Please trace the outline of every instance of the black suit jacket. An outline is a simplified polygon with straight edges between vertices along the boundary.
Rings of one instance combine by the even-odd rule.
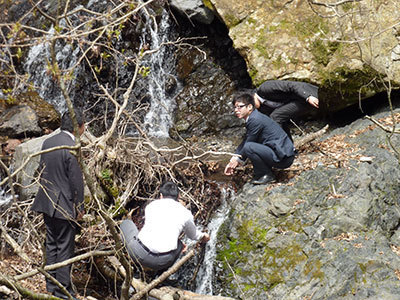
[[[274,161],[279,162],[284,158],[293,156],[295,153],[294,145],[286,133],[277,123],[267,116],[261,113],[257,110],[254,110],[249,116],[246,122],[246,135],[241,144],[237,148],[235,153],[241,155],[242,161],[247,159],[243,152],[244,145],[248,142],[253,142],[262,144],[270,147],[276,155],[273,157]]]
[[[304,101],[310,96],[318,97],[318,87],[309,83],[292,81],[282,80],[269,80],[271,81],[266,81],[259,86],[256,91],[258,95],[267,100],[284,103],[297,100]]]
[[[78,162],[75,156],[71,154],[69,149],[61,149],[42,154],[40,161],[40,170],[43,170],[40,180],[40,186],[37,194],[31,209],[35,211],[44,213],[51,217],[63,219],[76,219],[77,210],[83,210],[84,190],[83,176]],[[75,145],[74,139],[62,130],[60,133],[45,140],[42,147],[42,150],[64,145],[71,146]]]

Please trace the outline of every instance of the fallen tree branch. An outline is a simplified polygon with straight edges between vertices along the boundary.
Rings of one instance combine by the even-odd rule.
[[[329,127],[329,125],[327,125],[321,129],[320,130],[306,135],[306,136],[294,141],[295,148],[298,149],[302,146],[319,137],[326,133],[326,132]]]
[[[140,299],[152,289],[161,283],[165,280],[171,275],[178,271],[179,268],[187,261],[195,255],[195,248],[191,250],[186,254],[186,255],[179,260],[172,266],[160,276],[147,285],[144,289],[142,289],[130,299],[134,300],[138,300]]]
[[[1,231],[3,236],[5,239],[11,246],[17,254],[19,256],[25,261],[27,262],[31,262],[30,258],[27,255],[22,249],[16,241],[8,234],[6,230],[2,224],[0,224]]]
[[[15,290],[21,295],[25,298],[43,300],[59,300],[60,298],[48,294],[36,293],[24,287],[20,284],[15,281],[14,279],[4,275],[0,274],[0,285],[4,285],[13,290]]]
[[[386,126],[385,126],[379,122],[380,121],[374,119],[374,118],[369,116],[365,116],[365,118],[369,120],[375,124],[383,130],[388,133],[391,133],[400,134],[400,129],[395,130],[397,129],[390,128]]]
[[[97,256],[106,256],[113,255],[117,252],[113,250],[106,251],[102,251],[96,250],[97,251],[92,251],[69,259],[62,262],[50,265],[45,266],[43,269],[46,271],[54,270],[59,268],[73,263],[90,257]],[[20,275],[14,276],[14,280],[18,281],[21,280],[31,277],[41,272],[40,270],[34,270]]]

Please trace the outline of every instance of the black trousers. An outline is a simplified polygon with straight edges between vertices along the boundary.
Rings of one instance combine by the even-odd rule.
[[[251,160],[253,166],[254,174],[254,178],[259,178],[264,175],[273,175],[272,171],[272,167],[280,169],[284,169],[290,167],[294,160],[295,156],[286,157],[280,161],[274,151],[268,146],[258,143],[252,142],[248,142],[244,144],[243,150],[244,154]]]
[[[259,111],[267,115],[281,126],[287,134],[291,140],[293,140],[290,132],[290,128],[289,123],[290,119],[294,120],[305,115],[309,113],[313,110],[313,107],[309,104],[305,102],[296,100],[296,101],[287,102],[284,105],[277,108],[272,108],[265,105],[260,105]]]
[[[43,214],[46,227],[46,265],[50,265],[61,262],[73,257],[74,253],[76,228],[71,221],[50,217],[45,214]],[[48,272],[58,281],[72,294],[74,294],[71,285],[70,273],[71,269],[71,264]],[[62,296],[63,294],[59,288],[50,280],[46,278],[46,290],[56,296]]]

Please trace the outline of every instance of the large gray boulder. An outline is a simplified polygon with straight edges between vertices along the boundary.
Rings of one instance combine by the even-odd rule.
[[[17,181],[21,186],[19,193],[21,201],[32,198],[35,196],[38,190],[38,185],[34,183],[37,178],[37,173],[40,159],[40,155],[32,156],[33,155],[41,150],[43,142],[49,137],[58,133],[60,129],[58,129],[50,134],[46,135],[33,139],[27,141],[23,143],[16,147],[14,156],[14,160],[13,165],[15,170],[22,168],[17,177]],[[26,160],[28,162],[25,164]]]
[[[309,1],[267,1],[245,0],[241,1],[221,0],[211,0],[218,14],[228,27],[235,48],[240,52],[247,62],[249,72],[256,86],[268,79],[292,79],[306,81],[320,85],[324,104],[328,110],[337,110],[358,101],[359,97],[365,98],[384,90],[381,80],[390,81],[398,85],[400,81],[399,31],[392,25],[398,23],[398,1],[380,1],[378,5],[374,0],[338,2],[334,5],[332,1],[316,1],[321,5],[313,4]]]
[[[292,174],[298,174],[285,183],[267,187],[246,185],[232,204],[232,212],[219,235],[218,255],[219,279],[224,294],[245,299],[294,299],[398,299],[400,292],[400,174],[399,161],[388,142],[387,133],[364,118],[342,128],[333,130],[316,144],[320,152],[301,152],[290,169],[278,173],[281,178]],[[388,112],[375,116],[384,124],[389,126],[393,121]],[[397,147],[400,143],[400,135],[392,136],[392,143]],[[400,108],[395,113],[396,118],[400,117]]]
[[[39,120],[37,116],[35,111],[30,107],[26,105],[18,105],[5,110],[4,112],[0,114],[0,135],[4,136],[8,136],[14,138],[23,138],[40,135],[42,133],[42,129],[39,126]]]

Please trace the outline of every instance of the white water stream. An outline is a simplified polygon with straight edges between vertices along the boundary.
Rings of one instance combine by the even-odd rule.
[[[48,62],[50,59],[50,46],[48,42],[44,42],[31,47],[26,61],[24,65],[25,72],[30,75],[29,80],[41,97],[42,98],[51,104],[62,114],[66,109],[66,103],[60,89],[53,79],[48,69]],[[76,47],[75,49],[69,44],[62,45],[61,43],[56,43],[56,59],[61,70],[69,70],[75,65],[79,57],[80,52],[80,48]],[[72,99],[74,97],[76,84],[76,80],[70,80],[67,89]],[[49,41],[54,34],[54,28],[52,27],[48,32]],[[74,74],[81,72],[81,67],[77,66],[74,70]]]
[[[12,200],[12,195],[7,193],[6,192],[4,189],[0,189],[0,210],[3,206],[6,207],[7,207]]]
[[[146,30],[151,36],[151,49],[158,49],[158,51],[150,55],[142,64],[149,69],[149,73],[148,78],[150,82],[149,86],[150,104],[150,108],[146,116],[144,121],[147,132],[152,136],[165,138],[169,138],[169,129],[173,122],[172,118],[175,105],[175,101],[176,91],[171,95],[165,90],[168,85],[168,81],[172,81],[178,82],[175,75],[175,59],[168,46],[165,46],[165,43],[171,40],[170,25],[171,22],[169,14],[164,10],[160,21],[158,25],[154,24],[152,19],[146,14],[147,18],[146,22],[147,26]]]
[[[171,34],[170,30],[171,22],[168,12],[163,12],[159,24],[155,24],[154,18],[147,12],[143,10],[143,15],[146,19],[142,35],[141,47],[156,51],[150,55],[146,55],[141,63],[142,68],[148,70],[147,80],[149,81],[148,86],[148,94],[150,97],[150,108],[144,119],[144,125],[146,130],[150,136],[166,138],[169,137],[169,129],[174,121],[172,117],[175,106],[175,100],[176,92],[169,94],[166,88],[171,81],[179,85],[175,75],[175,60],[170,48],[164,44],[171,41]],[[51,77],[51,73],[48,69],[48,62],[50,59],[49,43],[45,42],[31,47],[24,65],[25,72],[30,75],[29,80],[38,92],[41,97],[54,106],[62,114],[66,109],[66,102],[58,86]],[[78,74],[83,71],[80,66],[75,66],[81,53],[80,47],[74,47],[67,43],[57,42],[56,47],[56,59],[61,70],[68,70],[74,67],[74,73],[73,77],[78,79]],[[77,81],[73,79],[69,83],[67,88],[71,98],[74,99],[77,85]],[[54,34],[54,28],[51,28],[48,33],[49,40]],[[92,1],[88,3],[91,5],[98,1]]]
[[[199,271],[196,281],[196,292],[200,294],[206,294],[213,295],[213,285],[214,263],[216,256],[216,248],[218,232],[221,226],[227,218],[230,208],[230,204],[234,193],[230,190],[222,189],[222,202],[221,206],[217,209],[207,227],[208,231],[210,235],[210,241],[206,245],[204,260],[202,265]]]

